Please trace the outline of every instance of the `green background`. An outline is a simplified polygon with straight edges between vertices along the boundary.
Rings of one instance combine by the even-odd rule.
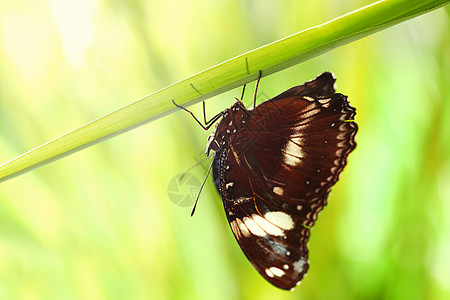
[[[187,113],[179,112],[0,184],[0,299],[449,299],[450,294],[450,9],[446,7],[337,49],[306,62],[262,79],[259,100],[265,100],[326,70],[337,75],[337,91],[346,94],[357,109],[358,145],[313,230],[310,241],[310,271],[295,292],[283,292],[266,283],[246,260],[234,239],[225,218],[220,198],[210,180],[204,188],[195,217],[189,217],[190,207],[178,207],[168,197],[169,181],[203,157],[207,135]],[[77,127],[164,87],[232,57],[304,29],[324,22],[367,4],[372,1],[230,1],[155,1],[61,1],[0,1],[0,163],[4,162]],[[237,89],[206,101],[209,116],[230,106],[242,90]],[[191,171],[200,182],[206,174],[206,163]],[[244,102],[250,105],[253,85],[249,85]],[[200,104],[190,108],[199,116],[203,112]],[[180,194],[191,193],[184,186]]]

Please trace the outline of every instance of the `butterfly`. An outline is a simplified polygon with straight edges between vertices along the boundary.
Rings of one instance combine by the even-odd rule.
[[[268,282],[281,289],[292,290],[299,285],[309,268],[307,245],[310,233],[319,213],[327,203],[327,199],[332,187],[338,180],[341,173],[347,162],[347,157],[356,147],[355,137],[358,127],[354,120],[355,110],[349,103],[347,97],[334,91],[335,78],[330,72],[324,72],[312,80],[288,90],[275,97],[256,106],[256,90],[253,109],[247,109],[240,100],[208,121],[204,113],[205,127],[189,110],[174,104],[190,113],[203,128],[207,129],[219,119],[215,130],[208,139],[206,154],[213,152],[212,172],[215,185],[222,198],[226,216],[232,231],[242,251],[253,266]],[[261,76],[261,72],[256,87],[257,89]]]

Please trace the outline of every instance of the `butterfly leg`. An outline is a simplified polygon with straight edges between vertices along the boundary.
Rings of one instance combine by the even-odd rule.
[[[246,89],[246,84],[244,84],[241,96],[240,100],[242,101],[244,97],[245,87]]]
[[[206,121],[206,112],[205,101],[203,101],[203,113],[205,125],[209,127],[208,128],[214,123],[215,123],[216,120],[223,115],[223,112],[220,113],[211,118],[209,121]]]
[[[205,121],[205,125],[203,125],[191,111],[177,104],[176,104],[174,100],[172,100],[173,104],[177,107],[189,113],[194,119],[204,130],[208,130],[214,123],[216,121],[223,115],[223,112],[220,112],[220,113],[216,115],[208,121],[206,121],[205,103],[203,100],[204,117]]]

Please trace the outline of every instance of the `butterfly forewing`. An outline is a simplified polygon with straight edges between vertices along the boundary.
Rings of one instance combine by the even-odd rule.
[[[271,189],[277,188],[279,194],[283,189],[282,201],[288,201],[298,199],[302,201],[328,190],[337,181],[339,174],[345,165],[347,156],[355,147],[354,136],[357,130],[356,123],[347,121],[354,118],[354,109],[348,106],[346,97],[336,93],[328,99],[316,100],[310,97],[296,97],[281,99],[277,101],[281,108],[279,116],[277,120],[259,122],[264,116],[258,113],[258,106],[255,112],[255,116],[252,120],[256,123],[254,127],[261,125],[258,136],[243,154],[250,169],[267,183],[261,186]],[[272,105],[266,102],[260,105]]]
[[[336,182],[346,163],[348,154],[356,147],[354,139],[358,127],[354,121],[355,109],[350,106],[345,95],[335,94],[333,86],[335,80],[330,73],[323,73],[314,80],[293,88],[259,105],[253,110],[246,110],[240,100],[223,113],[223,117],[217,127],[214,136],[214,142],[218,145],[213,164],[213,176],[217,187],[222,197],[226,214],[232,230],[244,254],[263,277],[276,286],[283,289],[291,289],[299,284],[308,269],[308,251],[307,244],[311,226],[313,226],[318,214],[326,204],[330,189]]]

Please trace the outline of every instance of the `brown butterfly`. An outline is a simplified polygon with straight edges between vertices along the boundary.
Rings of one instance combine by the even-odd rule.
[[[350,105],[346,96],[335,92],[334,86],[335,79],[331,73],[325,72],[313,80],[292,88],[273,98],[247,110],[239,99],[229,108],[214,117],[204,126],[196,119],[203,128],[207,129],[220,118],[215,131],[208,139],[207,154],[214,151],[214,159],[212,165],[215,184],[222,198],[226,216],[232,231],[242,250],[248,259],[256,269],[267,281],[282,289],[293,289],[299,284],[309,268],[307,244],[311,229],[319,213],[327,203],[327,199],[331,188],[338,180],[339,176],[346,164],[348,155],[356,147],[355,138],[358,127],[354,121],[355,109]]]

